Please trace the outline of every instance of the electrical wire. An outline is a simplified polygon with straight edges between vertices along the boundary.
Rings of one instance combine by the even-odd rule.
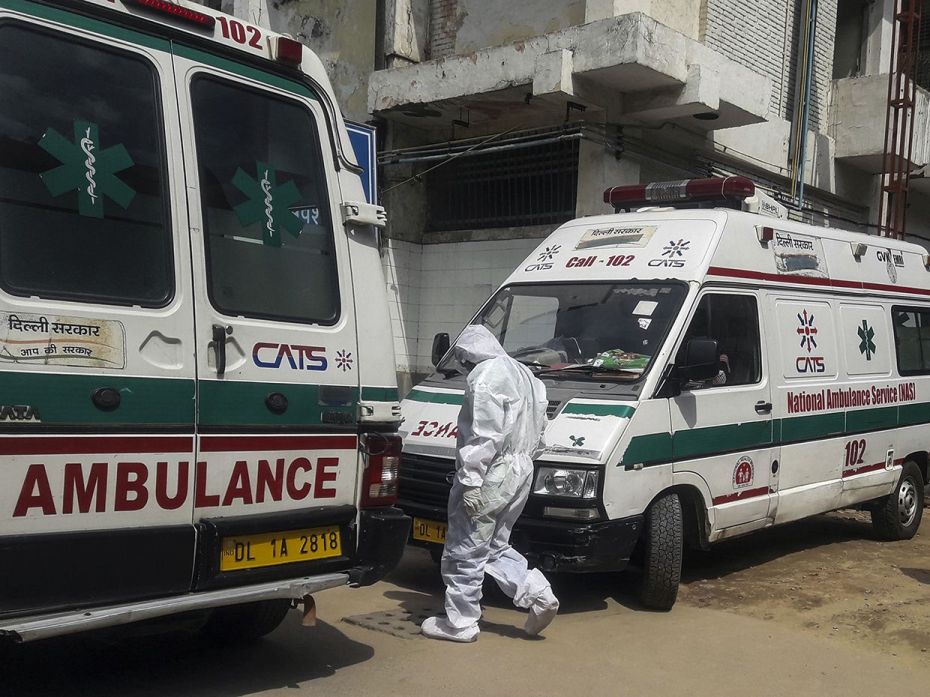
[[[382,195],[386,194],[404,185],[416,180],[446,164],[484,145],[508,134],[521,127],[518,125],[500,133],[495,134],[465,150],[453,154],[447,159],[390,187],[383,190]]]

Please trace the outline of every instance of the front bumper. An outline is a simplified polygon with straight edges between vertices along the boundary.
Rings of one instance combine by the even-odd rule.
[[[517,522],[511,535],[511,543],[532,565],[547,571],[574,573],[618,571],[626,567],[639,539],[643,523],[643,516],[633,516],[626,518],[588,523],[543,519],[524,515]],[[407,515],[445,522],[447,518],[445,510],[432,506],[424,506],[402,500],[399,505]],[[408,541],[411,545],[425,547],[437,546],[431,543],[415,540],[411,537]]]
[[[626,568],[639,537],[643,521],[643,516],[634,516],[627,518],[581,524],[574,522],[522,518],[518,522],[511,536],[511,544],[525,555],[530,563],[546,571],[574,573],[616,571]]]

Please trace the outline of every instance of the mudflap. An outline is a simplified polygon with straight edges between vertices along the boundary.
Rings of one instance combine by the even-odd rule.
[[[349,571],[351,586],[368,586],[380,580],[398,564],[402,556],[410,530],[411,518],[395,507],[362,509],[359,518],[359,528],[357,554],[358,565]]]

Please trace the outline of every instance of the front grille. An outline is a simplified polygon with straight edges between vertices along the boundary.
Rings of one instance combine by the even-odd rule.
[[[454,460],[402,453],[399,476],[399,500],[401,504],[408,502],[446,508],[451,484],[447,477],[455,468]]]

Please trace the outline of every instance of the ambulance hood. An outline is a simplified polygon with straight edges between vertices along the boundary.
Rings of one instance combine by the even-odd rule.
[[[546,433],[547,449],[538,459],[544,461],[589,464],[606,463],[635,410],[636,402],[586,398],[576,392],[549,388],[549,419]],[[451,459],[455,457],[457,431],[456,425],[463,398],[463,391],[422,385],[411,391],[401,406],[404,421],[399,431],[404,440],[404,451],[413,454]]]

